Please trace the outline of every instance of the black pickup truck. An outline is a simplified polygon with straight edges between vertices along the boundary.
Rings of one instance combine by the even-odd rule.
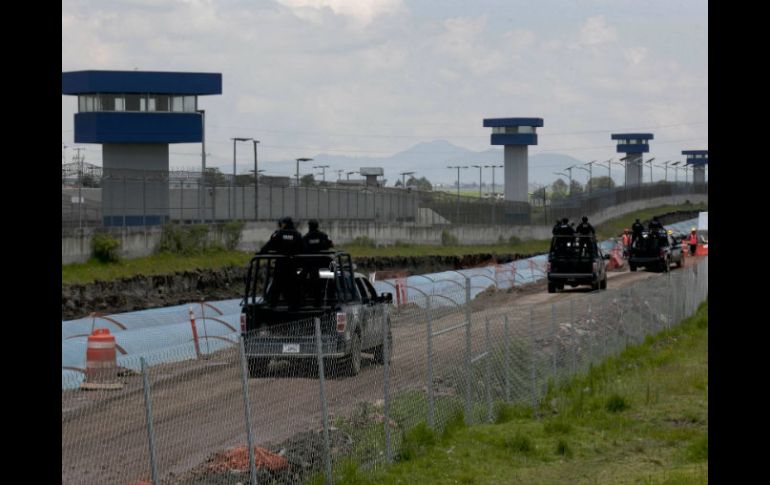
[[[630,249],[630,254],[628,262],[630,271],[636,271],[638,267],[643,267],[647,269],[658,269],[665,272],[668,272],[672,263],[679,267],[683,266],[683,254],[681,240],[676,239],[665,231],[642,232],[633,242]]]
[[[567,284],[574,288],[579,285],[590,285],[592,290],[607,289],[607,274],[605,261],[609,259],[609,254],[603,254],[594,236],[557,236],[552,237],[548,258],[547,272],[548,292],[553,293],[564,288]]]
[[[387,329],[389,362],[392,354],[392,339],[387,308],[392,302],[392,293],[377,295],[373,285],[362,275],[355,272],[349,253],[328,251],[319,253],[289,256],[272,254],[257,254],[250,262],[245,281],[245,295],[242,302],[241,325],[250,377],[266,376],[271,360],[302,360],[311,367],[317,360],[317,344],[315,336],[315,319],[320,318],[322,351],[326,369],[333,372],[338,370],[347,375],[357,375],[361,368],[362,352],[372,353],[377,363],[384,363],[383,317]]]

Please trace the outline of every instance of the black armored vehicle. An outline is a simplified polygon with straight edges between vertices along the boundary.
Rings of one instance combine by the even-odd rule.
[[[630,271],[636,271],[638,267],[643,267],[647,269],[657,269],[661,271],[668,272],[671,264],[676,264],[677,269],[683,265],[683,255],[681,239],[679,241],[665,230],[655,231],[650,231],[642,232],[640,236],[635,239],[630,248],[630,254],[628,262]]]
[[[392,354],[392,339],[387,308],[392,302],[392,293],[377,294],[372,284],[361,274],[355,272],[350,255],[344,252],[327,251],[319,253],[294,255],[258,254],[251,259],[245,281],[245,295],[242,302],[241,325],[250,377],[264,376],[271,361],[290,360],[304,360],[310,367],[316,362],[318,353],[315,332],[315,318],[320,319],[322,350],[326,370],[338,370],[347,375],[356,375],[361,371],[362,352],[372,353],[376,363],[384,363],[383,318],[387,329],[389,361]]]
[[[592,290],[607,289],[607,278],[606,261],[610,258],[609,254],[604,254],[598,244],[594,235],[555,235],[552,239],[548,257],[547,271],[548,293],[554,293],[568,285],[573,288],[579,285],[590,285]]]

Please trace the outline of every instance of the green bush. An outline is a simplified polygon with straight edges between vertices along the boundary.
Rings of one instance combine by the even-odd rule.
[[[375,241],[367,236],[358,236],[352,241],[351,245],[363,247],[372,247],[372,248],[376,247]]]
[[[441,236],[441,242],[443,246],[451,246],[458,245],[459,241],[457,237],[452,234],[447,230],[443,230]]]
[[[511,245],[517,245],[522,243],[520,242],[522,242],[520,238],[516,236],[510,236],[508,240],[508,243]]]
[[[199,254],[207,250],[209,246],[208,241],[209,226],[200,224],[196,225],[183,225],[172,223],[168,223],[163,226],[159,248],[160,252],[179,254],[186,255]]]
[[[97,260],[104,263],[117,262],[120,260],[120,241],[109,234],[97,233],[92,237],[91,244],[93,255]]]
[[[241,221],[231,221],[223,225],[222,230],[225,247],[229,250],[235,250],[242,238],[242,231],[245,223]]]

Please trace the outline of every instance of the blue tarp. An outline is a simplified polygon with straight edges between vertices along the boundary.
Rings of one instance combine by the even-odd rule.
[[[83,373],[65,368],[85,369],[87,337],[94,328],[108,328],[115,337],[117,344],[125,353],[118,351],[118,366],[139,370],[139,357],[145,357],[148,364],[193,359],[195,355],[189,312],[191,307],[195,315],[201,353],[215,352],[236,342],[240,324],[240,298],[210,302],[202,307],[200,303],[196,303],[110,315],[106,318],[84,318],[62,322],[62,389],[75,388],[83,381]],[[426,305],[426,295],[437,295],[429,299],[432,307],[463,305],[466,299],[465,276],[471,279],[471,299],[494,284],[502,290],[544,279],[547,254],[491,266],[405,277],[407,300],[421,307]],[[676,234],[686,235],[697,222],[697,218],[665,226]],[[396,279],[373,282],[378,293],[389,292],[395,294]],[[606,252],[614,246],[614,241],[602,241],[602,247]]]

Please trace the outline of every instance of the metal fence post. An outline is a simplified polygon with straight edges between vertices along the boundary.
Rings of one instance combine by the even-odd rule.
[[[389,408],[390,401],[389,390],[389,349],[387,321],[387,307],[385,307],[382,317],[383,346],[384,366],[383,365],[384,372],[383,388],[384,390],[384,423],[386,460],[388,463],[392,461],[391,447]]]
[[[322,410],[324,441],[324,455],[326,479],[328,484],[332,484],[332,466],[330,452],[329,429],[327,403],[325,389],[325,380],[323,356],[320,322],[320,318],[314,318],[317,354],[317,358],[319,374],[319,388]]]
[[[555,303],[551,303],[551,311],[552,329],[553,335],[552,339],[553,345],[552,370],[552,378],[555,386],[556,380],[557,366],[557,362],[558,346],[557,337],[558,331],[556,321],[556,312]]]
[[[575,316],[574,299],[570,301],[570,322],[571,332],[573,336],[572,349],[572,363],[571,374],[575,375],[577,371],[577,359],[578,337],[577,331],[575,325]]]
[[[472,422],[472,397],[471,393],[472,379],[471,356],[471,318],[470,301],[471,281],[469,277],[465,275],[465,294],[466,298],[465,302],[466,318],[466,339],[465,360],[466,382],[466,412],[465,421],[469,426]]]
[[[534,315],[532,306],[530,306],[529,319],[528,325],[530,337],[531,357],[531,379],[532,401],[533,412],[535,412],[537,407],[536,369],[535,340],[533,322]]]
[[[245,351],[245,343],[243,335],[239,336],[239,345],[241,365],[242,375],[242,385],[245,414],[245,421],[247,433],[247,439],[249,460],[250,476],[250,481],[251,485],[257,485],[256,470],[256,465],[254,451],[254,444],[250,416],[250,403],[248,391],[248,369]]]
[[[510,402],[511,398],[510,379],[510,347],[509,324],[508,316],[506,314],[504,317],[504,328],[505,350],[505,361],[504,365],[505,377],[505,396],[506,402]]]
[[[486,355],[485,360],[485,383],[486,397],[488,409],[488,420],[491,424],[493,420],[493,406],[491,394],[490,364],[492,353],[490,336],[489,325],[489,320],[487,317],[485,324]]]
[[[434,429],[435,425],[434,402],[433,368],[433,348],[432,341],[433,337],[432,324],[432,319],[430,303],[430,295],[426,296],[427,326],[427,362],[428,370],[427,381],[428,403],[428,424],[431,429]]]
[[[156,452],[154,435],[152,417],[152,411],[149,380],[146,361],[144,357],[140,357],[141,370],[142,374],[147,427],[149,447],[149,454],[151,469],[152,481],[153,485],[159,485],[156,458]]]

